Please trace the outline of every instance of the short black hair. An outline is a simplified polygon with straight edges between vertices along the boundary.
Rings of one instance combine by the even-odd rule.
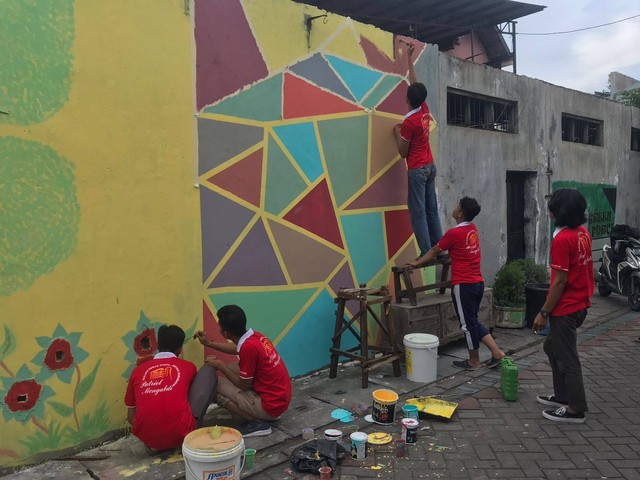
[[[465,196],[459,200],[459,204],[465,221],[471,221],[481,212],[481,208],[476,199],[469,197]]]
[[[161,352],[168,352],[177,353],[183,346],[185,339],[185,332],[179,326],[173,325],[163,325],[158,328],[158,339],[157,337],[158,345],[158,350]]]
[[[238,305],[226,305],[218,310],[218,318],[220,327],[225,331],[235,336],[240,337],[246,333],[246,316],[244,311]]]
[[[420,107],[426,100],[428,93],[427,89],[425,85],[419,82],[415,82],[410,85],[407,90],[407,98],[410,104],[413,109]]]
[[[563,188],[555,191],[552,195],[548,205],[548,209],[553,215],[556,227],[564,227],[575,228],[586,223],[587,219],[586,213],[587,203],[583,195],[577,189],[571,188]]]

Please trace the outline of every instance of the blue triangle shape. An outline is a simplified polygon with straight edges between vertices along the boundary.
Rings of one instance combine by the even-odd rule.
[[[313,124],[309,123],[303,123],[280,126],[273,129],[284,145],[305,174],[309,181],[313,183],[319,176],[323,174],[323,168],[321,160],[317,141]]]
[[[359,102],[369,91],[370,91],[383,75],[383,74],[341,59],[327,54],[326,58]]]

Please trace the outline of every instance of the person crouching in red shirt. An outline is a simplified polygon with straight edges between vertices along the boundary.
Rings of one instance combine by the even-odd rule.
[[[217,310],[221,335],[233,343],[221,343],[208,341],[205,331],[196,332],[196,336],[203,345],[221,352],[239,356],[239,364],[227,364],[213,356],[206,357],[205,363],[212,366],[225,375],[218,378],[217,395],[214,400],[218,405],[245,419],[238,429],[244,437],[271,435],[272,430],[269,422],[277,420],[288,408],[291,400],[291,382],[286,366],[270,340],[263,335],[246,327],[246,315],[240,307],[235,305],[228,305]]]
[[[195,428],[196,424],[188,398],[189,390],[198,370],[193,363],[179,358],[185,338],[184,330],[175,325],[163,325],[158,330],[158,353],[150,360],[136,367],[131,374],[125,397],[125,404],[128,409],[128,420],[132,427],[132,433],[142,441],[152,452],[179,448],[185,436]]]

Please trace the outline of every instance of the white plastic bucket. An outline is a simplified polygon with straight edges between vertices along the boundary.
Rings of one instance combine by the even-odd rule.
[[[244,442],[241,434],[237,430],[227,427],[208,427],[195,430],[186,436],[182,446],[182,451],[185,464],[185,472],[186,480],[238,480],[244,465]],[[220,428],[225,436],[214,439],[210,434],[212,428]]]
[[[412,333],[404,336],[403,341],[405,347],[406,359],[407,378],[412,381],[425,383],[434,382],[437,377],[437,362],[438,356],[437,351],[439,344],[439,340],[437,336],[429,334],[417,333]]]

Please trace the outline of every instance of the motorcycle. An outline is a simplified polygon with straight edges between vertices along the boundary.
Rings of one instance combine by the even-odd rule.
[[[611,246],[604,244],[601,264],[596,275],[598,292],[603,297],[607,297],[613,292],[627,296],[630,309],[634,311],[640,311],[640,231],[626,225],[614,225],[611,234]]]

